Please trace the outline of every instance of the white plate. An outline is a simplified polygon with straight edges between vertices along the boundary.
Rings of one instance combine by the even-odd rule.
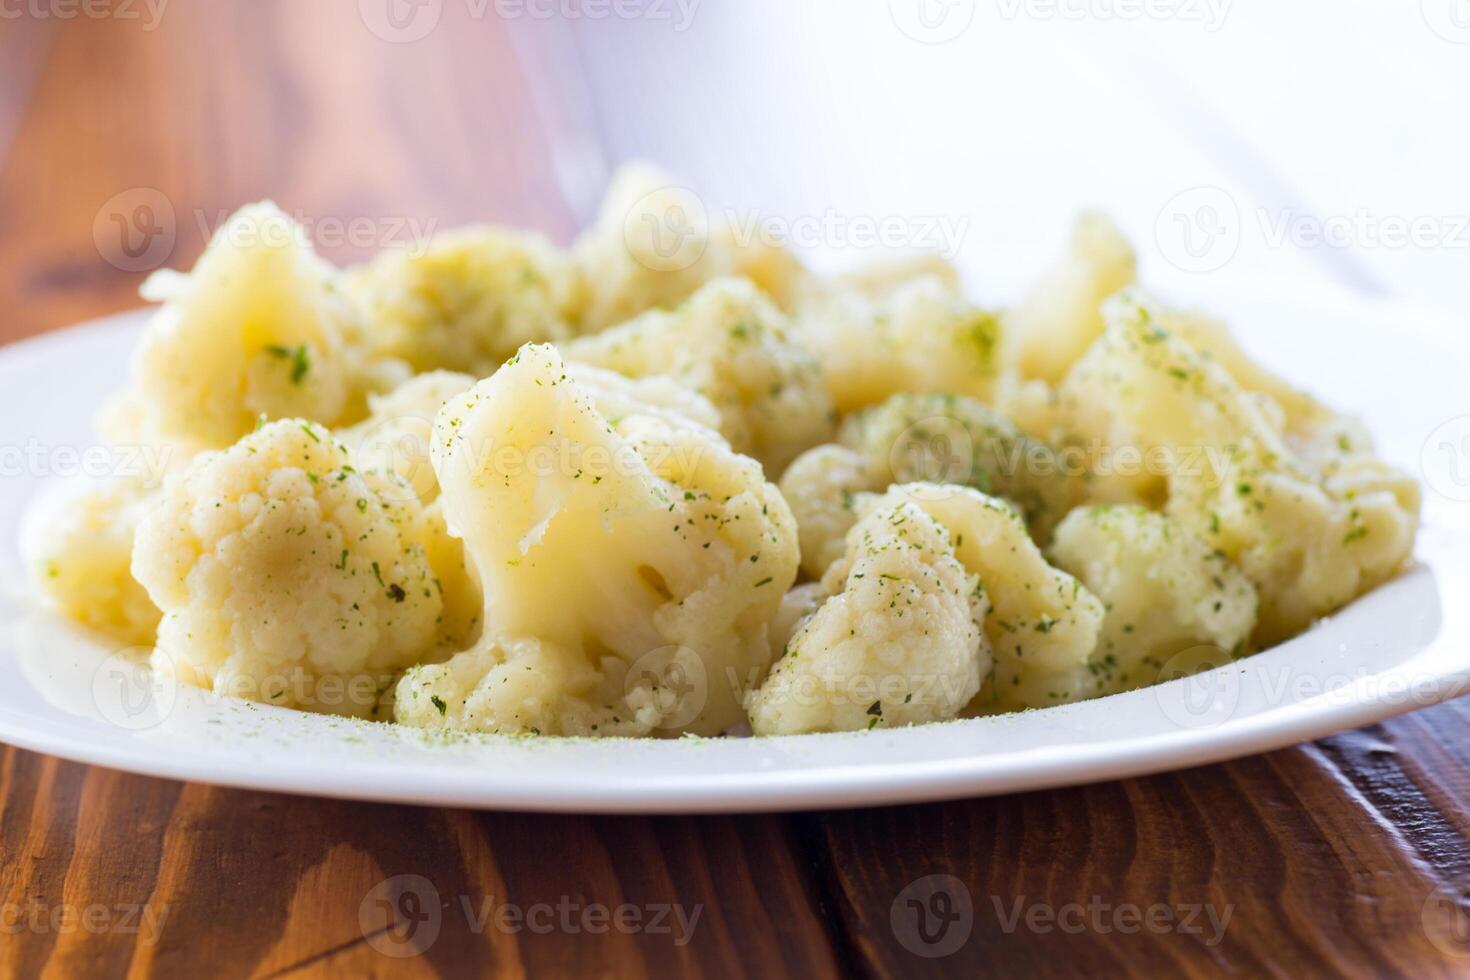
[[[1470,515],[1456,497],[1470,498],[1470,405],[1463,393],[1470,353],[1457,320],[1396,308],[1294,308],[1290,301],[1229,298],[1215,304],[1265,359],[1324,396],[1369,418],[1388,457],[1426,476],[1426,521],[1414,569],[1294,641],[1228,667],[1147,690],[1063,708],[902,730],[764,739],[643,741],[441,737],[406,729],[315,716],[142,682],[110,648],[29,604],[16,543],[22,513],[33,501],[63,492],[63,476],[95,445],[88,422],[104,394],[119,385],[142,316],[129,313],[0,350],[0,519],[8,523],[0,573],[7,609],[0,637],[0,740],[57,756],[146,774],[268,790],[388,801],[520,809],[610,812],[679,812],[790,809],[932,800],[1086,782],[1183,767],[1267,750],[1380,720],[1470,690]]]

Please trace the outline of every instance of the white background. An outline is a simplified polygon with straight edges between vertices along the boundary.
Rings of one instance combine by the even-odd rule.
[[[521,53],[556,133],[567,195],[585,218],[612,161],[641,156],[662,161],[719,207],[758,203],[777,219],[827,215],[912,218],[943,215],[967,222],[962,255],[982,297],[1006,298],[1060,246],[1073,213],[1087,206],[1110,211],[1141,249],[1146,279],[1187,293],[1192,278],[1244,289],[1262,280],[1302,292],[1347,292],[1470,313],[1470,0],[683,0],[644,0],[640,17],[592,17],[572,4],[570,16],[516,21]],[[1338,233],[1331,245],[1306,238],[1318,227]],[[1421,241],[1405,241],[1414,222]]]

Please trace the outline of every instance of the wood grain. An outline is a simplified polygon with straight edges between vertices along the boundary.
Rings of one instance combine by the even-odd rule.
[[[566,976],[1450,976],[1470,973],[1470,707],[1457,703],[1301,748],[1155,778],[941,805],[788,816],[653,819],[516,815],[348,803],[176,784],[0,749],[0,975],[21,977]],[[170,265],[187,265],[202,246],[212,214],[266,194],[311,218],[514,221],[565,238],[572,220],[554,182],[554,155],[504,24],[451,2],[430,38],[396,45],[366,32],[351,0],[169,5],[155,31],[105,19],[0,19],[0,341],[133,305],[142,272],[117,268],[93,232],[110,199],[140,188],[158,191],[176,213]],[[485,910],[561,906],[699,911],[687,944],[667,932],[497,929]],[[390,958],[391,939],[362,918],[385,881],[391,908],[436,912],[437,936],[417,957]],[[943,913],[963,894],[973,910],[956,951],[928,957],[955,932],[916,932],[918,912]],[[1173,916],[1167,927],[1126,931],[1112,915],[1129,906]],[[915,886],[938,874],[948,907]],[[371,250],[347,243],[325,251],[344,262]],[[402,899],[416,887],[434,901],[410,908]]]

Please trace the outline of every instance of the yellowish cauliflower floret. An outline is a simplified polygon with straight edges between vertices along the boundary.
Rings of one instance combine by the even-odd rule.
[[[359,471],[392,473],[405,483],[422,503],[428,504],[438,496],[438,486],[429,457],[429,447],[433,421],[440,407],[451,398],[473,387],[476,379],[470,375],[447,371],[432,371],[414,377],[389,393],[370,398],[368,418],[335,434],[349,449],[352,463]]]
[[[780,491],[790,506],[798,527],[802,570],[811,578],[821,578],[827,570],[846,551],[846,536],[857,521],[854,505],[858,493],[882,491],[886,485],[883,467],[857,451],[841,445],[830,444],[817,447],[801,455],[787,468],[780,481]]]
[[[852,505],[855,493],[884,491],[891,484],[921,481],[967,485],[1007,499],[1020,508],[1037,540],[1049,542],[1052,529],[1086,494],[1086,472],[1079,466],[1070,465],[1045,444],[1024,436],[1006,419],[972,398],[946,394],[895,395],[880,406],[849,416],[838,432],[839,444],[817,447],[795,460],[782,477],[781,488],[792,507],[800,529],[803,567],[811,577],[820,577],[844,549],[844,536],[857,520]]]
[[[995,669],[967,710],[987,713],[1049,706],[1091,696],[1099,690],[1090,661],[1100,635],[1105,614],[1102,602],[1072,576],[1050,565],[1028,534],[1020,515],[1007,503],[967,487],[930,484],[908,484],[889,491],[912,501],[948,530],[958,559],[978,576],[991,608],[983,627],[994,657]]]
[[[720,279],[704,287],[675,312],[653,311],[619,327],[571,342],[564,348],[568,360],[607,368],[634,378],[661,376],[676,381],[708,398],[720,412],[720,430],[737,451],[756,457],[772,475],[780,472],[797,454],[829,438],[831,430],[831,411],[817,362],[790,337],[785,316],[745,279]]]
[[[716,215],[700,198],[657,169],[644,164],[630,164],[617,171],[595,224],[576,242],[573,251],[585,288],[579,323],[584,332],[598,331],[653,309],[673,309],[706,283],[721,276],[742,276],[751,280],[779,304],[786,307],[805,274],[798,261],[784,247],[764,241],[755,229],[748,239]]]
[[[355,310],[336,286],[334,270],[314,254],[301,228],[268,201],[243,208],[221,227],[190,274],[159,273],[144,286],[145,298],[165,300],[146,327],[133,359],[131,385],[114,407],[117,417],[107,428],[112,435],[131,439],[170,440],[203,448],[223,448],[251,431],[259,418],[302,417],[327,424],[342,422],[353,409],[358,368],[343,338],[354,329]]]
[[[838,442],[861,451],[868,459],[885,463],[890,483],[922,481],[963,484],[1006,499],[1020,510],[1034,538],[1043,543],[1050,540],[1052,529],[1084,496],[1087,475],[1082,465],[1064,460],[1047,444],[1023,435],[1009,420],[973,398],[950,395],[897,395],[878,407],[848,417],[839,431]]]
[[[968,304],[946,280],[933,276],[920,276],[875,293],[840,289],[828,290],[801,306],[796,321],[801,340],[817,353],[834,407],[842,413],[877,404],[900,392],[941,392],[988,397],[996,379],[999,325],[995,315]]]
[[[1115,393],[1108,406],[1110,438],[1130,440],[1145,450],[1158,446],[1170,454],[1167,511],[1239,564],[1260,593],[1260,615],[1254,642],[1264,647],[1299,633],[1315,620],[1399,572],[1410,555],[1417,526],[1417,494],[1410,479],[1381,464],[1353,464],[1360,479],[1335,479],[1324,469],[1316,473],[1297,456],[1281,430],[1284,414],[1267,396],[1245,391],[1226,369],[1162,327],[1147,305],[1137,295],[1123,294],[1107,304],[1108,330],[1077,368]]]
[[[477,579],[467,560],[461,540],[449,534],[438,499],[439,488],[429,455],[433,421],[444,402],[474,387],[474,377],[449,371],[434,371],[416,376],[387,395],[372,397],[368,419],[335,435],[349,450],[352,465],[371,479],[380,495],[398,504],[409,496],[425,506],[406,510],[411,516],[408,537],[423,548],[443,601],[443,608],[438,625],[438,648],[450,652],[460,650],[478,638],[483,602]]]
[[[1295,387],[1253,361],[1222,321],[1201,311],[1164,309],[1156,312],[1158,324],[1166,331],[1184,341],[1201,355],[1218,363],[1243,390],[1266,396],[1282,414],[1283,427],[1288,434],[1306,433],[1334,418],[1336,414],[1309,394]]]
[[[986,597],[977,577],[956,559],[949,533],[913,502],[899,495],[879,501],[849,533],[845,557],[829,569],[821,585],[828,597],[799,625],[763,686],[746,696],[753,731],[759,735],[862,730],[952,719],[972,699],[990,668],[990,650],[979,625],[987,613]]]
[[[139,523],[131,570],[163,612],[153,662],[155,670],[216,692],[285,706],[347,714],[368,715],[395,672],[418,661],[431,649],[442,604],[429,562],[411,531],[420,507],[410,493],[383,495],[348,463],[349,451],[324,428],[302,420],[281,420],[266,425],[227,450],[196,457],[187,471],[168,480],[160,502]]]
[[[760,682],[771,660],[768,626],[797,572],[796,532],[788,507],[754,461],[733,453],[716,432],[653,401],[640,411],[624,378],[607,397],[617,415],[603,411],[597,376],[585,381],[572,376],[553,347],[529,345],[491,377],[445,405],[437,418],[431,452],[450,529],[461,538],[484,587],[486,631],[478,645],[443,664],[410,670],[397,690],[398,720],[425,727],[574,735],[718,734],[743,721],[739,692]]]
[[[371,348],[383,355],[404,360],[417,371],[444,369],[482,376],[491,372],[524,343],[564,340],[569,336],[581,292],[573,261],[539,235],[490,226],[460,228],[437,237],[421,255],[402,250],[386,250],[370,263],[352,271],[347,278],[348,290],[370,320],[365,336]]]
[[[1131,246],[1106,216],[1092,213],[1080,216],[1074,226],[1067,255],[1039,281],[1019,304],[1004,314],[1005,363],[1026,378],[1036,378],[1056,384],[1104,329],[1101,308],[1103,301],[1136,281],[1136,257]]]
[[[770,635],[772,650],[780,652],[786,650],[791,639],[807,618],[814,613],[830,596],[821,582],[806,582],[795,586],[787,592],[770,624]]]
[[[159,496],[159,488],[142,475],[113,479],[89,488],[31,527],[35,533],[28,549],[33,580],[61,613],[124,644],[151,646],[161,613],[132,574],[130,568],[135,529],[142,517]]]
[[[405,529],[405,539],[422,548],[443,605],[436,624],[435,652],[425,660],[437,660],[462,650],[476,641],[481,634],[484,603],[478,576],[466,555],[463,542],[449,532],[443,512],[442,500],[436,500],[421,508],[406,508],[410,520]]]
[[[874,299],[881,299],[919,279],[935,279],[952,294],[959,295],[961,291],[961,280],[958,270],[951,261],[936,253],[923,252],[915,254],[877,261],[837,276],[827,282],[809,280],[804,283],[803,298],[815,297],[826,291],[855,291]]]
[[[1103,602],[1107,610],[1099,644],[1092,658],[1093,672],[1103,684],[1100,694],[1154,684],[1165,671],[1165,679],[1203,663],[1216,664],[1245,653],[1256,621],[1256,590],[1235,564],[1188,528],[1169,517],[1139,507],[1079,507],[1060,524],[1049,553],[1054,564],[1076,577]],[[1201,647],[1214,648],[1210,656],[1199,656]]]

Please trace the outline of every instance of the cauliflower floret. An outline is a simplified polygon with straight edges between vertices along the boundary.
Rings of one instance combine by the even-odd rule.
[[[1403,512],[1418,515],[1421,504],[1421,486],[1411,475],[1386,463],[1375,455],[1373,438],[1359,420],[1324,409],[1321,414],[1301,424],[1287,434],[1287,441],[1302,463],[1335,499],[1348,500],[1376,492],[1387,492],[1395,498]]]
[[[429,458],[429,446],[433,420],[443,403],[474,386],[476,379],[470,375],[446,371],[433,371],[416,376],[387,394],[369,398],[369,416],[354,426],[338,431],[335,436],[349,448],[353,465],[360,471],[383,472],[395,474],[421,503],[428,504],[437,497],[438,487]]]
[[[943,392],[988,397],[995,381],[999,323],[993,314],[970,305],[956,292],[952,283],[934,276],[923,276],[885,288],[880,284],[869,285],[878,292],[832,289],[801,305],[796,320],[799,335],[818,355],[832,402],[843,413],[876,404],[899,392]]]
[[[223,448],[251,431],[259,418],[303,417],[330,425],[343,421],[353,408],[358,368],[343,339],[354,328],[355,310],[336,287],[332,268],[314,254],[301,229],[274,205],[266,202],[245,207],[220,228],[189,276],[161,272],[144,284],[144,297],[166,301],[149,322],[133,357],[131,385],[114,405],[107,431],[121,439],[175,440],[198,448]]]
[[[1021,511],[1034,538],[1043,543],[1050,540],[1053,527],[1085,496],[1086,469],[1059,456],[1049,445],[1023,435],[1008,419],[972,398],[949,395],[898,395],[878,407],[850,416],[839,430],[838,441],[863,453],[868,459],[883,462],[889,483],[922,481],[963,484],[1006,499]]]
[[[1020,304],[1006,311],[1002,318],[1006,364],[1026,378],[1037,378],[1056,384],[1103,330],[1101,307],[1104,300],[1136,281],[1136,257],[1131,246],[1106,216],[1089,212],[1076,219],[1067,255],[1037,283]]]
[[[1077,577],[1107,608],[1099,644],[1091,660],[1106,693],[1155,684],[1166,667],[1183,665],[1179,658],[1201,647],[1213,647],[1233,658],[1245,654],[1256,619],[1257,592],[1237,565],[1175,519],[1137,507],[1098,506],[1075,509],[1059,526],[1049,553],[1055,565]],[[1219,663],[1219,655],[1189,661]]]
[[[779,473],[796,455],[831,436],[831,414],[818,363],[790,339],[786,318],[749,281],[725,278],[706,285],[675,312],[654,311],[603,333],[576,340],[564,347],[568,360],[608,368],[634,378],[663,375],[707,397],[720,412],[720,430],[736,450],[758,458],[770,473]]]
[[[652,400],[639,411],[630,381],[617,378],[604,403],[620,408],[616,416],[603,408],[598,373],[573,378],[554,348],[529,344],[492,376],[444,406],[436,420],[431,453],[450,530],[461,537],[483,585],[485,632],[478,645],[441,665],[410,670],[397,690],[398,719],[417,726],[575,735],[717,734],[744,720],[738,692],[759,682],[770,662],[768,626],[797,571],[796,532],[788,507],[754,461],[733,453],[716,432]]]
[[[898,496],[878,502],[849,533],[845,557],[829,569],[820,586],[828,596],[798,627],[762,687],[747,694],[746,705],[755,734],[768,735],[894,727],[951,719],[973,698],[992,663],[980,625],[988,610],[979,578],[957,560],[948,532],[910,500]]]
[[[1020,515],[1009,504],[968,487],[918,483],[892,488],[888,497],[910,499],[950,532],[957,558],[980,579],[991,609],[984,622],[984,631],[994,656],[995,668],[967,709],[972,712],[993,712],[1050,706],[1098,694],[1099,687],[1091,662],[1104,619],[1103,603],[1071,575],[1051,566],[1029,536]]]
[[[282,420],[267,424],[226,451],[201,455],[165,485],[161,501],[140,521],[134,546],[131,571],[163,612],[153,664],[162,673],[217,692],[291,707],[360,715],[370,713],[395,672],[421,659],[432,645],[442,604],[424,548],[409,533],[420,506],[410,493],[380,493],[373,481],[347,465],[349,453],[326,429],[302,420]]]
[[[963,484],[1006,498],[1021,509],[1035,538],[1046,543],[1056,523],[1086,495],[1086,473],[1081,467],[1071,467],[1048,446],[1021,434],[1009,421],[972,398],[949,395],[897,395],[881,405],[848,417],[838,432],[839,445],[817,447],[795,460],[782,477],[781,490],[791,504],[801,534],[803,569],[818,578],[843,551],[845,535],[857,520],[851,505],[858,492],[881,492],[892,484],[918,481]]]
[[[1222,321],[1198,310],[1158,310],[1157,317],[1159,326],[1185,342],[1206,358],[1212,359],[1225,369],[1242,389],[1267,397],[1282,414],[1282,427],[1288,434],[1308,432],[1334,418],[1335,413],[1309,394],[1296,388],[1252,360]]]
[[[1107,303],[1108,329],[1075,370],[1093,380],[1084,386],[1113,392],[1107,402],[1109,438],[1169,454],[1167,511],[1240,565],[1261,596],[1255,643],[1265,647],[1303,630],[1315,620],[1397,573],[1410,556],[1417,527],[1417,498],[1410,479],[1375,461],[1373,467],[1355,461],[1356,479],[1338,479],[1303,464],[1281,430],[1285,416],[1272,400],[1247,391],[1220,365],[1162,327],[1147,305],[1136,295],[1124,294]]]
[[[629,164],[616,173],[595,224],[575,244],[573,253],[585,285],[579,321],[584,332],[601,330],[653,309],[672,309],[706,283],[721,276],[742,276],[751,280],[780,305],[786,306],[806,273],[791,253],[753,233],[746,239],[724,221],[711,219],[703,202],[668,175],[646,164]]]
[[[952,294],[959,295],[961,291],[961,280],[958,270],[951,261],[936,253],[921,252],[877,261],[835,277],[829,281],[809,280],[805,283],[803,297],[817,296],[829,290],[840,292],[855,291],[874,299],[882,299],[918,279],[935,279]]]
[[[161,613],[129,569],[137,523],[160,495],[157,482],[141,475],[130,475],[94,485],[52,510],[33,516],[27,549],[33,582],[58,610],[66,616],[113,639],[130,645],[151,646]]]
[[[770,625],[771,646],[774,651],[785,651],[796,632],[813,613],[828,599],[829,595],[821,582],[806,582],[792,588],[784,596]]]
[[[436,636],[433,654],[425,657],[424,661],[438,661],[476,642],[481,634],[484,603],[479,578],[465,552],[463,541],[450,533],[444,516],[442,500],[436,499],[425,507],[405,509],[410,519],[405,529],[405,540],[422,549],[432,574],[434,587],[441,597],[442,610],[436,622]]]
[[[844,446],[829,444],[812,449],[798,457],[782,475],[779,486],[792,511],[798,527],[802,570],[811,578],[821,578],[827,570],[846,551],[846,536],[857,521],[854,505],[857,495],[864,492],[882,492],[885,484],[881,465],[869,461],[863,454]]]
[[[541,236],[487,225],[457,229],[437,237],[421,255],[401,250],[388,251],[347,275],[347,288],[370,321],[366,339],[378,353],[403,360],[417,371],[445,369],[483,376],[491,372],[524,343],[567,339],[579,299],[580,284],[572,261]]]

